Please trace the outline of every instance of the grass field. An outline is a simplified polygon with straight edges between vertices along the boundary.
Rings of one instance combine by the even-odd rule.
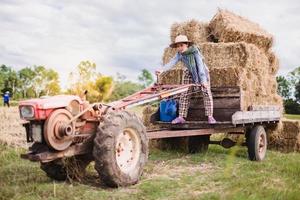
[[[14,146],[26,146],[24,128],[20,125],[18,111],[16,107],[0,109],[0,196],[0,200],[15,199],[107,199],[204,199],[299,199],[300,193],[300,153],[283,154],[278,152],[269,151],[266,160],[260,163],[256,162],[252,162],[247,159],[246,147],[237,147],[227,150],[218,146],[210,145],[208,153],[191,155],[180,152],[150,150],[150,158],[145,168],[141,181],[136,185],[125,188],[112,189],[104,186],[100,181],[93,167],[93,163],[88,166],[88,178],[83,183],[75,182],[58,182],[50,180],[39,167],[39,164],[20,159],[20,153],[26,149],[9,147],[1,143],[8,144]],[[293,119],[300,119],[300,115],[285,115],[286,118]],[[142,110],[137,108],[136,112],[140,115]]]
[[[93,163],[88,166],[88,179],[83,183],[74,182],[72,183],[51,181],[39,168],[39,164],[20,159],[19,155],[25,149],[15,149],[0,144],[0,199],[93,199],[299,199],[300,193],[300,153],[285,154],[269,151],[266,160],[262,162],[252,162],[247,159],[247,155],[246,148],[238,147],[226,150],[218,146],[211,145],[207,154],[195,154],[191,155],[178,152],[152,150],[141,181],[136,185],[125,188],[112,189],[104,187],[98,179],[97,175],[93,169]]]
[[[288,119],[300,120],[300,115],[286,114],[283,116]]]

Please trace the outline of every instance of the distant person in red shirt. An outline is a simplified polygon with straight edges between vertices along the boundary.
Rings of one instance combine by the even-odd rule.
[[[9,91],[6,91],[4,95],[3,94],[3,98],[4,106],[8,105],[6,106],[10,107],[9,101],[10,103],[10,98]]]

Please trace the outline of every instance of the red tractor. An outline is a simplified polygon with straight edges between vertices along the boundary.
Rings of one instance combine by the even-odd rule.
[[[155,101],[179,94],[194,85],[154,85],[121,100],[107,104],[101,103],[90,104],[77,96],[63,95],[22,101],[19,105],[20,116],[24,120],[24,127],[26,128],[27,142],[33,143],[28,152],[20,157],[34,161],[40,161],[41,169],[45,171],[48,176],[56,180],[65,180],[69,178],[76,178],[84,173],[86,167],[91,161],[95,161],[95,168],[101,180],[107,185],[113,187],[132,185],[138,182],[148,158],[148,139],[159,138],[186,137],[196,137],[199,141],[192,141],[195,150],[207,148],[209,143],[220,144],[225,147],[231,147],[235,143],[227,139],[219,142],[208,140],[211,134],[223,132],[247,135],[245,144],[248,148],[249,158],[253,160],[262,160],[265,156],[267,145],[265,129],[271,124],[277,123],[280,118],[280,113],[277,108],[265,106],[255,106],[248,111],[240,111],[240,92],[238,88],[213,88],[212,91],[214,96],[216,117],[219,123],[213,125],[209,125],[201,120],[201,107],[194,113],[198,116],[181,125],[175,125],[160,122],[156,111],[151,118],[152,123],[160,124],[161,129],[148,132],[142,122],[136,114],[128,112],[126,108]],[[202,102],[201,97],[197,97],[197,105]],[[225,107],[218,109],[218,105]]]

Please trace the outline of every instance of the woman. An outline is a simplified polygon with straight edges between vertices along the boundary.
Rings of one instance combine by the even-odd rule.
[[[210,86],[210,81],[209,72],[207,67],[203,61],[203,57],[198,48],[194,46],[192,42],[188,40],[187,36],[183,35],[180,35],[175,38],[175,42],[170,45],[171,48],[176,48],[177,52],[175,56],[171,59],[169,63],[165,64],[162,68],[166,69],[174,65],[179,61],[183,62],[186,68],[184,69],[183,78],[183,84],[189,84],[193,83],[198,85],[193,89],[202,91],[203,95],[204,104],[205,110],[205,115],[207,116],[209,124],[217,123],[213,116],[213,101]],[[188,91],[181,94],[179,102],[179,116],[172,121],[173,124],[184,123],[188,113],[188,109],[190,102],[190,93],[194,90],[190,87]],[[157,75],[161,73],[161,70],[155,72]]]

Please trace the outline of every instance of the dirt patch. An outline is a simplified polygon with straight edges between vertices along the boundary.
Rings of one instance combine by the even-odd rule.
[[[146,173],[145,171],[144,177],[147,179],[152,179],[158,177],[162,177],[170,179],[175,179],[179,178],[183,175],[193,175],[197,173],[207,173],[213,171],[218,168],[209,163],[208,164],[204,163],[196,164],[191,164],[183,163],[183,159],[178,159],[176,162],[176,158],[172,160],[168,161],[158,161],[154,163],[148,164],[149,168],[148,169]]]

